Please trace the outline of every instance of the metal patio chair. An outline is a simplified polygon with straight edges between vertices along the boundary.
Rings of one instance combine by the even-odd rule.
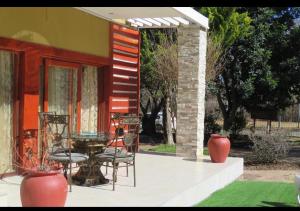
[[[43,112],[39,113],[41,128],[41,133],[43,140],[43,144],[45,156],[44,156],[48,163],[49,164],[62,164],[64,176],[68,180],[70,188],[70,193],[72,190],[72,163],[81,164],[86,162],[89,158],[89,156],[84,154],[75,152],[72,148],[72,141],[70,137],[69,121],[70,117],[69,115],[57,115],[52,112]],[[69,178],[67,175],[68,166],[69,168]]]
[[[134,187],[136,187],[135,154],[136,150],[140,124],[140,117],[134,114],[125,114],[115,113],[111,115],[111,125],[115,130],[110,142],[104,152],[99,154],[95,155],[99,162],[103,163],[106,168],[106,174],[107,172],[107,167],[113,168],[112,181],[113,179],[113,190],[115,190],[115,183],[117,180],[117,170],[122,167],[126,167],[126,172],[128,177],[128,167],[132,166],[133,168]]]

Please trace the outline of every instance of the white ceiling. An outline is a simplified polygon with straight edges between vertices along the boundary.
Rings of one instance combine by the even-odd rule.
[[[96,16],[102,18],[106,19],[110,21],[114,21],[118,19],[124,19],[134,27],[143,28],[157,28],[176,27],[179,25],[199,25],[205,28],[208,28],[208,19],[204,16],[190,7],[76,7],[80,10]]]

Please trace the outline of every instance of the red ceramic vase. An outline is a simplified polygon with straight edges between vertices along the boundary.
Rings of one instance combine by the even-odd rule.
[[[212,162],[217,163],[223,163],[225,162],[230,150],[230,143],[229,139],[218,134],[212,134],[208,142],[208,149]]]
[[[65,204],[67,196],[68,188],[67,182],[64,176],[56,171],[45,172],[41,171],[35,171],[37,172],[32,171],[28,175],[24,177],[23,181],[22,181],[20,190],[22,206],[25,207],[63,207]]]

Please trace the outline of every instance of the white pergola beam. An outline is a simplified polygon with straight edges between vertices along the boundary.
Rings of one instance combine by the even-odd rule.
[[[170,17],[167,17],[163,18],[163,19],[173,24],[174,25],[178,26],[179,24],[179,22]]]
[[[145,18],[145,20],[147,20],[149,22],[153,23],[154,25],[161,26],[161,23],[157,21],[152,18]]]
[[[173,7],[173,9],[179,12],[191,20],[195,22],[203,27],[207,29],[209,29],[209,25],[208,18],[204,16],[192,8],[190,7]]]
[[[137,27],[139,26],[133,23],[131,23],[131,26],[136,27]]]
[[[183,24],[184,25],[195,25],[201,26],[206,29],[209,29],[208,22],[208,18],[204,16],[197,11],[190,7],[75,7],[75,8],[95,16],[110,21],[121,20],[125,20],[137,18],[140,18],[153,24],[152,26],[138,22],[138,24],[132,23],[130,24],[138,25],[138,27],[153,28],[171,27],[178,26],[177,24],[173,24],[172,21],[167,21],[163,18],[169,17],[173,20]]]
[[[131,23],[131,25],[136,25],[142,27],[144,26],[143,23],[137,21],[133,19],[128,19],[127,21]]]
[[[168,26],[170,26],[170,22],[167,21],[161,18],[155,18],[153,19],[159,22]]]
[[[152,26],[153,24],[147,21],[142,18],[134,18],[135,21],[140,22],[148,26]]]
[[[189,25],[189,21],[188,21],[181,17],[174,17],[174,19],[185,25]]]

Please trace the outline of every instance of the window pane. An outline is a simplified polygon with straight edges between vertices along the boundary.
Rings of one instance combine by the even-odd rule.
[[[56,114],[65,115],[72,115],[71,124],[71,132],[74,133],[76,132],[76,128],[77,112],[76,114],[77,106],[77,71],[70,68],[59,67],[55,66],[50,66],[48,73],[48,112],[56,112]]]
[[[97,127],[98,105],[98,92],[97,67],[90,66],[86,66],[83,71],[82,80],[82,85],[81,118],[81,133],[96,133],[97,131]]]
[[[13,54],[9,52],[5,51],[0,51],[0,172],[12,172],[12,155],[13,149],[12,151],[13,135],[13,124],[12,126],[13,118]]]

